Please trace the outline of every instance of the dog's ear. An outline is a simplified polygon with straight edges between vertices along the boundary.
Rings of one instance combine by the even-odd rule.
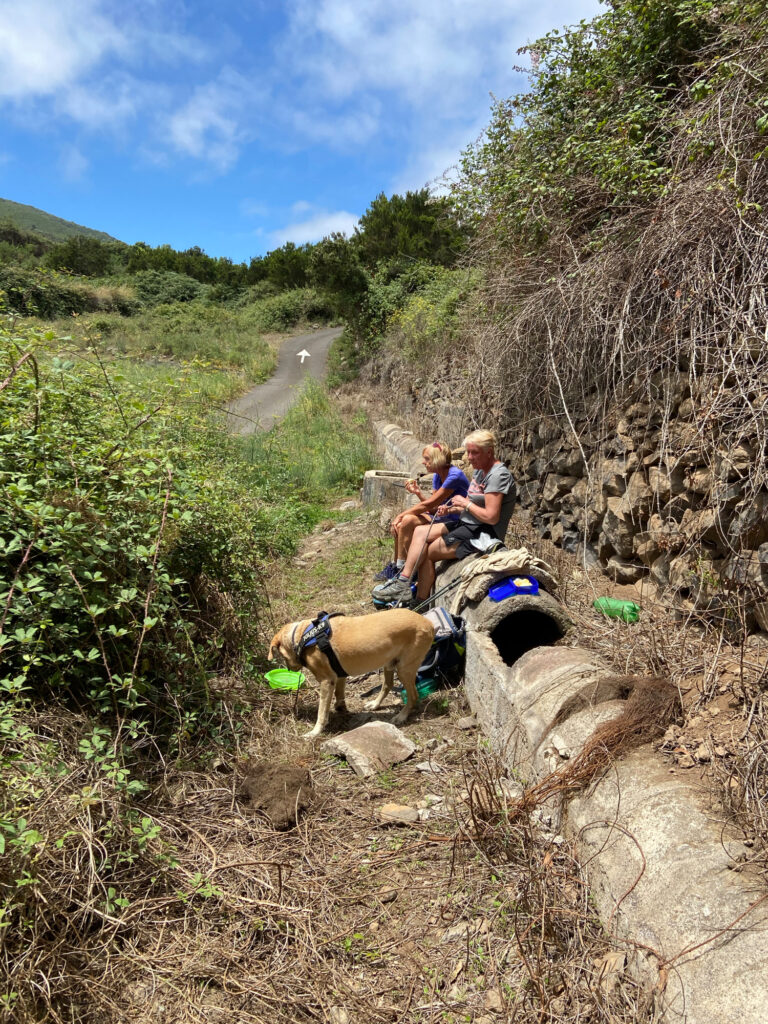
[[[273,638],[271,642],[268,654],[268,661],[274,661],[275,659],[276,650],[282,652],[280,649],[280,643],[282,631],[281,629]]]

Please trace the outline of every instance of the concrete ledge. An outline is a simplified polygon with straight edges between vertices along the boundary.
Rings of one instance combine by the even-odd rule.
[[[392,509],[402,510],[416,504],[416,497],[405,490],[404,484],[411,477],[402,471],[384,470],[371,470],[364,473],[361,501],[364,508],[378,508],[383,506]],[[432,488],[430,474],[417,479],[422,491],[431,493]]]
[[[385,465],[388,469],[403,471],[407,477],[414,477],[423,472],[421,457],[425,444],[411,432],[403,429],[395,424],[378,421],[373,424],[384,456]]]
[[[612,764],[604,777],[588,791],[549,809],[557,816],[557,827],[576,842],[604,926],[640,947],[632,967],[654,989],[666,978],[659,1020],[674,1024],[764,1024],[768,1005],[768,899],[740,921],[736,920],[761,896],[760,880],[738,869],[745,852],[743,845],[729,836],[721,817],[696,787],[666,769],[657,756],[646,747]],[[624,706],[620,685],[606,666],[590,652],[576,648],[534,648],[508,667],[488,634],[471,628],[467,640],[466,693],[483,731],[506,764],[527,783],[539,781],[577,753],[598,725],[620,715]]]
[[[570,801],[566,831],[578,840],[601,918],[614,924],[618,933],[655,950],[661,959],[646,952],[640,963],[653,983],[659,980],[659,967],[669,971],[664,999],[665,1021],[703,1024],[763,1024],[768,1013],[768,900],[737,921],[762,894],[759,879],[737,869],[746,852],[742,844],[730,836],[723,821],[704,793],[677,775],[672,776],[650,749],[640,749],[618,762],[591,791]]]

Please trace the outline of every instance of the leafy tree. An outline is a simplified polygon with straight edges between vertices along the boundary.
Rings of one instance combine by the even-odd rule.
[[[409,191],[403,196],[395,194],[389,199],[383,192],[376,197],[361,218],[354,238],[364,264],[370,271],[383,260],[408,260],[419,259],[447,266],[452,265],[463,248],[466,240],[453,212],[450,200],[445,197],[433,198],[427,188],[414,192]]]
[[[306,287],[308,283],[309,263],[313,246],[308,244],[297,246],[293,242],[288,242],[281,247],[268,252],[264,261],[266,268],[266,276],[279,290],[283,290]]]
[[[327,296],[335,312],[353,325],[359,324],[363,301],[369,289],[369,280],[361,263],[357,247],[341,233],[334,233],[315,246],[311,254],[309,267],[311,280],[315,287]]]
[[[51,242],[39,235],[26,231],[9,221],[0,223],[0,241],[14,248],[27,250],[37,256],[41,256],[51,248]]]
[[[65,241],[54,245],[46,255],[45,262],[52,269],[67,270],[74,274],[88,277],[103,276],[110,271],[116,251],[114,243],[106,243],[96,238],[83,235],[74,235]]]

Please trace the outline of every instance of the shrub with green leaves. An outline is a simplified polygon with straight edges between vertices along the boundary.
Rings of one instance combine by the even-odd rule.
[[[205,676],[236,656],[243,621],[254,625],[257,615],[253,574],[268,545],[257,549],[252,526],[258,515],[259,495],[237,455],[235,444],[194,410],[177,388],[152,392],[127,383],[97,361],[71,361],[49,353],[50,339],[8,322],[0,333],[0,688],[7,697],[37,697],[56,692],[67,694],[114,718],[126,715],[137,721],[178,719],[178,709],[205,700]]]
[[[48,319],[101,310],[114,311],[130,316],[136,309],[136,301],[124,287],[97,287],[57,271],[13,264],[0,265],[0,308],[6,307],[23,316],[37,316]]]
[[[303,321],[312,320],[326,321],[333,315],[330,306],[317,292],[309,288],[297,288],[271,296],[259,299],[244,307],[244,313],[251,324],[259,330],[278,332],[288,330]]]
[[[460,309],[479,282],[481,273],[445,269],[435,267],[432,279],[418,291],[408,297],[402,306],[390,316],[388,337],[390,346],[396,347],[403,358],[410,362],[422,361],[428,358],[444,356],[447,347],[455,337],[460,325]]]
[[[680,101],[686,98],[686,89],[699,79],[698,51],[718,34],[731,16],[745,6],[716,0],[611,0],[607,10],[593,19],[549,34],[524,48],[531,56],[531,88],[528,93],[497,102],[483,138],[464,153],[463,173],[453,192],[458,208],[480,220],[492,217],[498,235],[515,245],[538,246],[554,231],[590,229],[607,216],[623,212],[659,195],[671,180],[670,144]]]
[[[201,295],[203,288],[200,283],[191,277],[171,271],[163,271],[151,269],[138,272],[134,275],[132,282],[140,301],[147,306],[155,306],[160,304],[189,302]]]

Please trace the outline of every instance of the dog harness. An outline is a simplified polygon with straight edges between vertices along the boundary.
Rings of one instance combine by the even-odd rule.
[[[304,632],[295,645],[296,655],[301,663],[305,664],[305,650],[309,647],[316,646],[327,658],[334,673],[339,677],[346,677],[347,673],[343,669],[333,649],[330,640],[332,629],[329,619],[344,613],[328,613],[322,610]]]

